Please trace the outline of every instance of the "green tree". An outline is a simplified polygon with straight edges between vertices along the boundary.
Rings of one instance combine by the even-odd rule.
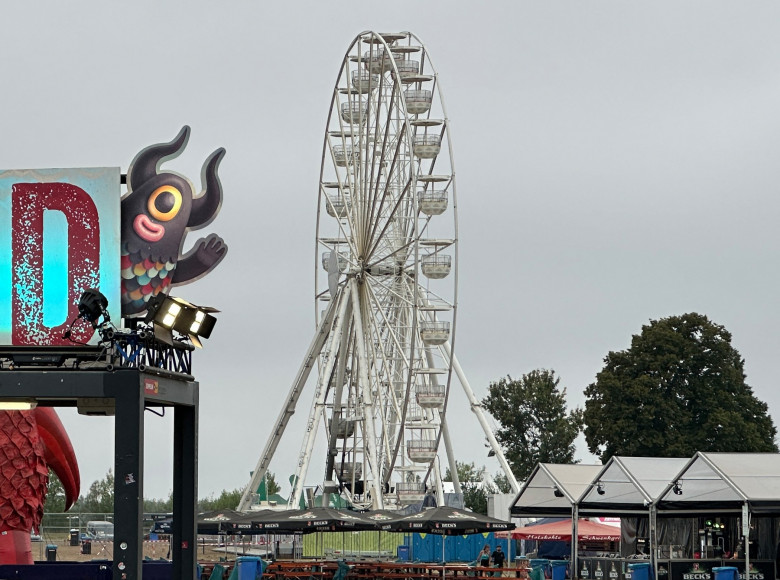
[[[496,490],[487,485],[484,480],[485,467],[477,468],[473,462],[469,463],[456,461],[456,466],[458,477],[464,497],[464,503],[465,507],[475,512],[487,515],[487,498],[489,493],[494,493]],[[444,481],[452,481],[452,474],[449,467],[445,470]]]
[[[199,511],[208,511],[220,509],[234,509],[240,502],[243,493],[243,489],[235,489],[231,491],[225,490],[223,489],[220,495],[216,497],[213,494],[199,501]]]
[[[112,513],[114,508],[114,475],[110,469],[104,479],[93,482],[86,496],[81,496],[78,501],[79,505],[79,511],[91,513]]]
[[[508,478],[505,473],[499,472],[493,477],[493,481],[495,482],[497,493],[501,493],[506,494],[512,492],[512,488]]]
[[[170,513],[173,509],[173,499],[172,492],[171,491],[166,499],[144,499],[143,506],[144,513]]]
[[[582,412],[578,407],[567,413],[566,400],[566,388],[559,389],[560,378],[556,377],[553,370],[540,369],[532,371],[516,380],[508,376],[490,384],[487,395],[481,405],[496,419],[500,426],[494,435],[504,449],[507,461],[518,479],[526,479],[538,462],[557,463],[574,463],[574,442],[582,427]]]
[[[777,452],[776,429],[767,411],[767,405],[755,397],[751,388],[745,383],[744,361],[731,343],[731,333],[697,312],[652,321],[643,327],[641,334],[633,336],[629,350],[608,353],[594,383],[587,387],[584,417],[586,442],[590,451],[605,461],[614,455],[688,457],[699,451],[744,452]]]
[[[277,481],[274,473],[270,471],[266,471],[265,479],[267,486],[267,490],[268,496],[272,495],[277,494],[281,491],[281,487]]]
[[[64,513],[66,500],[65,499],[65,492],[62,482],[50,468],[49,473],[49,481],[47,494],[44,509],[46,513]]]

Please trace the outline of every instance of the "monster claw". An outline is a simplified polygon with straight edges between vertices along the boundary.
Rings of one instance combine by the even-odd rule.
[[[44,443],[46,461],[62,482],[66,498],[66,510],[72,506],[78,498],[80,490],[80,476],[76,457],[70,440],[55,410],[49,407],[37,407],[33,411],[36,420],[41,441]]]

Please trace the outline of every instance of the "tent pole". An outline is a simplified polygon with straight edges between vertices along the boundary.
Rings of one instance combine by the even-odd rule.
[[[570,565],[571,569],[570,574],[570,578],[575,578],[578,569],[577,566],[578,542],[578,517],[579,519],[578,505],[575,503],[572,508],[572,533],[570,547],[571,551],[570,560]]]
[[[745,559],[745,580],[750,580],[750,566],[749,543],[750,519],[749,505],[746,501],[742,507],[742,530]]]
[[[652,502],[649,508],[649,533],[650,553],[652,568],[653,568],[654,578],[658,579],[658,567],[657,540],[658,542],[657,533],[657,506]]]

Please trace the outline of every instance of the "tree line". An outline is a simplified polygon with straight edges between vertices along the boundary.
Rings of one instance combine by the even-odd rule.
[[[93,482],[86,494],[81,495],[74,506],[68,511],[72,513],[113,513],[114,507],[114,474],[110,469],[104,478]],[[212,494],[198,500],[198,511],[203,512],[222,509],[235,509],[239,503],[243,492],[243,488],[231,490],[223,489],[219,495]],[[51,469],[49,475],[49,485],[45,507],[46,513],[63,513],[65,506],[65,497],[63,485]],[[169,492],[168,497],[163,499],[143,499],[143,513],[169,513],[173,511],[173,501],[172,492]],[[269,496],[278,493],[281,488],[272,472],[268,472],[265,479]]]

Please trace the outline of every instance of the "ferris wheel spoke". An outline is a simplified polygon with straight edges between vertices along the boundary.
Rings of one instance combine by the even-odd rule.
[[[387,313],[381,309],[377,309],[383,333],[388,336],[381,336],[392,345],[398,354],[397,356],[402,357],[399,363],[406,367],[410,367],[410,362],[406,355],[406,347],[399,337],[399,333],[395,329],[397,322],[388,318]],[[372,295],[372,299],[376,301],[379,298],[374,291],[371,285],[367,285],[368,290]]]
[[[399,133],[394,136],[395,145],[395,150],[388,169],[381,166],[386,165],[386,161],[381,161],[377,164],[376,155],[376,148],[373,149],[372,169],[372,182],[371,191],[376,192],[382,191],[381,199],[379,202],[376,213],[372,211],[370,218],[368,236],[368,240],[372,239],[374,232],[374,228],[377,222],[392,182],[391,177],[395,171],[400,147],[403,141],[406,129],[406,125],[402,125]],[[379,152],[380,156],[380,160],[384,160],[388,149],[388,145],[392,145],[388,139],[391,135],[391,125],[395,120],[392,114],[388,113],[385,121],[385,125],[382,137],[382,146]],[[390,97],[390,102],[389,111],[393,112],[393,104],[396,98],[396,94],[394,90]],[[386,181],[383,185],[380,180],[385,177]],[[377,169],[375,178],[373,172],[375,168]]]
[[[389,253],[381,255],[381,261],[387,261],[395,258],[401,254],[401,258],[397,261],[405,265],[408,260],[408,250],[414,247],[414,245],[417,240],[416,237],[408,240],[400,246],[394,249],[390,248]],[[373,262],[369,262],[367,266],[369,270],[375,266],[379,265],[380,261],[378,260]],[[405,251],[407,255],[403,255]]]
[[[405,229],[405,224],[399,223],[400,219],[399,216],[404,204],[408,203],[407,194],[411,185],[407,183],[394,203],[390,213],[391,216],[396,216],[395,219],[384,219],[382,226],[382,230],[374,238],[374,243],[369,252],[372,257],[377,251],[378,247],[382,244],[387,242],[387,238],[388,230],[394,227],[402,230]],[[404,240],[404,248],[416,242],[415,238],[408,236],[408,234],[404,234],[395,239],[397,243],[398,239]],[[410,218],[404,221],[410,221]]]
[[[402,290],[408,290],[404,284],[401,290],[393,288],[393,284],[391,280],[386,281],[382,280],[383,277],[378,277],[370,276],[369,286],[377,297],[377,299],[398,301],[392,305],[398,309],[414,308],[415,304],[415,299],[413,294],[409,295],[408,291],[402,294]],[[387,277],[393,279],[398,277]]]

